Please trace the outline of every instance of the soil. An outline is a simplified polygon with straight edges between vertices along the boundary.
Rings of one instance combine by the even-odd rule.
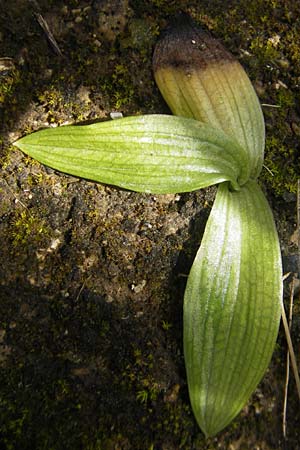
[[[215,188],[184,194],[158,196],[134,193],[72,177],[52,170],[24,155],[12,143],[21,136],[44,127],[109,118],[112,111],[127,115],[169,112],[153,80],[151,62],[155,42],[171,16],[179,10],[188,12],[224,44],[243,64],[255,86],[264,110],[267,134],[265,169],[260,179],[275,215],[285,263],[296,263],[287,270],[297,271],[296,206],[297,179],[300,175],[299,158],[300,6],[298,1],[172,1],[80,0],[60,1],[0,0],[0,112],[1,116],[0,185],[0,392],[0,449],[162,450],[255,449],[300,449],[300,413],[295,383],[291,375],[287,401],[287,436],[283,437],[282,418],[285,378],[286,342],[281,328],[269,370],[246,406],[233,423],[215,438],[205,439],[194,420],[188,397],[182,345],[182,306],[185,283],[205,226],[215,194]],[[292,335],[298,359],[300,344],[300,300],[295,298]],[[51,40],[41,25],[41,16],[56,41]]]

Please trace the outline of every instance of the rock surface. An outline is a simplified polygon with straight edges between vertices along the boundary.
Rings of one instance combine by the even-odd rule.
[[[122,1],[23,1],[5,2],[1,0],[0,31],[0,102],[1,112],[0,189],[0,436],[4,449],[123,449],[275,449],[299,450],[299,407],[293,378],[290,384],[287,415],[287,441],[283,438],[281,425],[285,376],[286,343],[282,330],[270,369],[249,403],[234,422],[215,438],[206,441],[194,420],[188,398],[182,350],[182,301],[186,278],[201,238],[215,193],[214,188],[188,194],[157,196],[128,192],[61,174],[39,164],[18,151],[12,144],[20,136],[43,127],[108,118],[111,112],[121,112],[125,115],[168,112],[152,78],[151,61],[154,43],[170,16],[181,9],[190,13],[226,45],[240,60],[248,72],[264,105],[267,133],[266,169],[261,178],[274,211],[285,257],[297,252],[295,233],[296,215],[296,181],[299,176],[299,130],[300,30],[299,7],[295,1],[224,2]],[[295,304],[293,335],[299,358],[300,301]],[[61,53],[55,47],[37,20],[38,13],[44,18]]]

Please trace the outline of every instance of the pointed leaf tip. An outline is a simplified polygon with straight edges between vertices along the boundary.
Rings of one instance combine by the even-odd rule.
[[[147,115],[121,119],[82,126],[67,126],[43,130],[24,137],[15,143],[21,150],[45,164],[57,170],[99,182],[115,185],[138,192],[169,193],[191,191],[224,181],[229,181],[235,189],[239,189],[239,184],[245,182],[249,175],[249,165],[246,152],[235,142],[220,131],[194,120],[166,115]]]

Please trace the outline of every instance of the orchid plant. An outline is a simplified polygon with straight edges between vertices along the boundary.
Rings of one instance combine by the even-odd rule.
[[[73,175],[139,192],[162,194],[192,191],[218,184],[218,190],[201,243],[188,278],[184,299],[184,354],[190,399],[196,420],[206,436],[213,436],[228,425],[244,406],[264,374],[269,364],[278,332],[282,294],[282,274],[280,248],[271,210],[257,181],[263,165],[264,145],[264,121],[260,105],[253,87],[243,68],[219,42],[205,33],[186,16],[181,16],[163,35],[154,51],[153,66],[156,83],[174,115],[146,115],[81,126],[67,126],[42,130],[22,138],[15,143],[22,151],[48,166]]]

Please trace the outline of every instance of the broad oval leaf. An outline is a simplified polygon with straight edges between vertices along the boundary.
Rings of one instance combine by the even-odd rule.
[[[173,26],[168,29],[156,46],[153,59],[154,78],[165,100],[174,114],[193,118],[207,123],[222,130],[230,136],[235,138],[241,145],[248,150],[251,163],[251,177],[256,178],[262,169],[265,136],[263,115],[257,96],[251,83],[243,68],[235,58],[225,49],[221,43],[207,34],[194,24],[187,15],[179,15]]]
[[[226,183],[219,186],[217,196],[207,223],[203,239],[189,275],[184,300],[184,350],[190,398],[195,416],[202,431],[208,436],[214,435],[228,425],[245,404],[264,374],[270,361],[277,336],[280,318],[280,304],[282,296],[282,278],[280,248],[271,210],[260,188],[255,182],[250,181],[237,192],[231,192]]]
[[[208,125],[189,119],[165,115],[145,115],[81,126],[67,126],[42,130],[22,138],[15,143],[22,151],[48,166],[73,175],[104,183],[111,184],[139,192],[168,193],[191,191],[224,181],[229,181],[234,189],[239,189],[239,185],[245,183],[249,176],[249,164],[246,152],[234,140],[229,138],[222,132]]]

